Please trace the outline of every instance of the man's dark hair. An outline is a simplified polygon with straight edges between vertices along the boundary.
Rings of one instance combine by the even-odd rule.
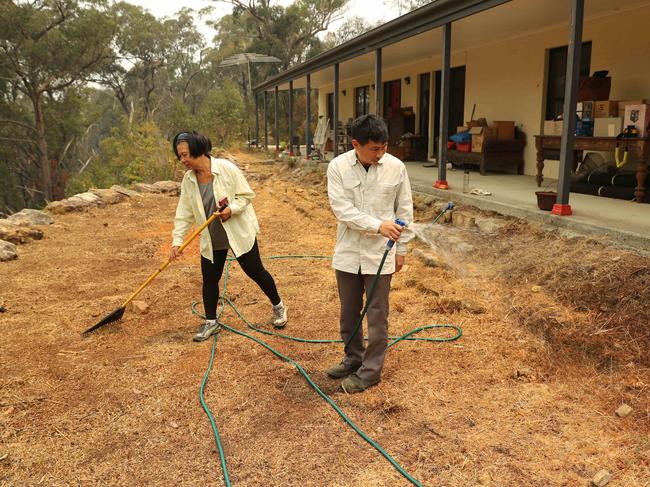
[[[371,140],[380,143],[385,143],[388,139],[388,130],[386,124],[383,119],[373,114],[369,114],[358,117],[351,123],[351,134],[352,138],[358,141],[361,145],[365,145]]]
[[[173,150],[178,160],[179,156],[177,146],[180,142],[185,142],[188,144],[190,155],[194,158],[204,155],[210,157],[212,148],[211,142],[209,138],[194,131],[189,131],[187,132],[179,132],[174,138],[172,142]]]

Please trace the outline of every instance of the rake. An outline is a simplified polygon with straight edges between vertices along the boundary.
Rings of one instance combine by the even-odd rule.
[[[96,324],[84,331],[81,335],[84,337],[102,327],[113,322],[120,320],[123,316],[127,305],[143,290],[149,285],[152,280],[168,267],[172,260],[170,256],[155,272],[151,274],[143,284],[134,292],[128,298],[120,307],[116,309]],[[179,253],[182,253],[187,246],[213,221],[218,217],[225,208],[226,207],[222,207],[214,213],[189,237],[182,244],[179,249]]]

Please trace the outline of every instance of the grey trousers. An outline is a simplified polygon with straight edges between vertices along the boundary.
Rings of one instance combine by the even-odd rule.
[[[349,344],[343,363],[350,368],[358,368],[356,374],[365,381],[372,383],[379,382],[386,352],[388,333],[389,293],[392,274],[379,276],[373,298],[366,315],[368,342],[365,347],[363,336],[363,325]],[[346,342],[354,331],[363,308],[363,294],[369,292],[375,276],[349,273],[336,270],[336,276],[340,302],[340,331],[342,339]]]

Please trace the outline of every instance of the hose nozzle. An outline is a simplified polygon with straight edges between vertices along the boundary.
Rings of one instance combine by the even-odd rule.
[[[398,217],[395,221],[395,223],[403,227],[405,227],[409,225]],[[387,248],[391,249],[394,245],[395,241],[391,240],[388,240],[387,244]]]

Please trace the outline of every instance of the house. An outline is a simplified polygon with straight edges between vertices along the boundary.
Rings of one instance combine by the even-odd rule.
[[[436,0],[269,79],[255,87],[255,94],[301,89],[318,90],[318,113],[343,124],[349,119],[365,113],[378,113],[387,118],[398,112],[402,118],[396,129],[416,134],[418,147],[424,157],[447,160],[447,138],[474,116],[489,121],[513,121],[526,140],[523,150],[523,174],[536,175],[541,185],[542,176],[559,179],[557,214],[569,214],[569,175],[574,166],[574,148],[582,148],[574,135],[574,119],[568,117],[552,151],[536,147],[536,136],[543,133],[545,122],[561,114],[575,112],[579,80],[597,71],[607,70],[611,79],[610,100],[650,100],[650,41],[643,35],[650,24],[650,0]],[[650,151],[645,140],[640,140],[636,159],[637,200],[642,201],[645,196],[647,161]],[[335,154],[344,148],[338,139],[342,131],[333,131]],[[440,165],[437,184],[445,184],[445,165]],[[604,149],[613,151],[614,140]],[[308,103],[307,109],[310,116],[313,109]]]

